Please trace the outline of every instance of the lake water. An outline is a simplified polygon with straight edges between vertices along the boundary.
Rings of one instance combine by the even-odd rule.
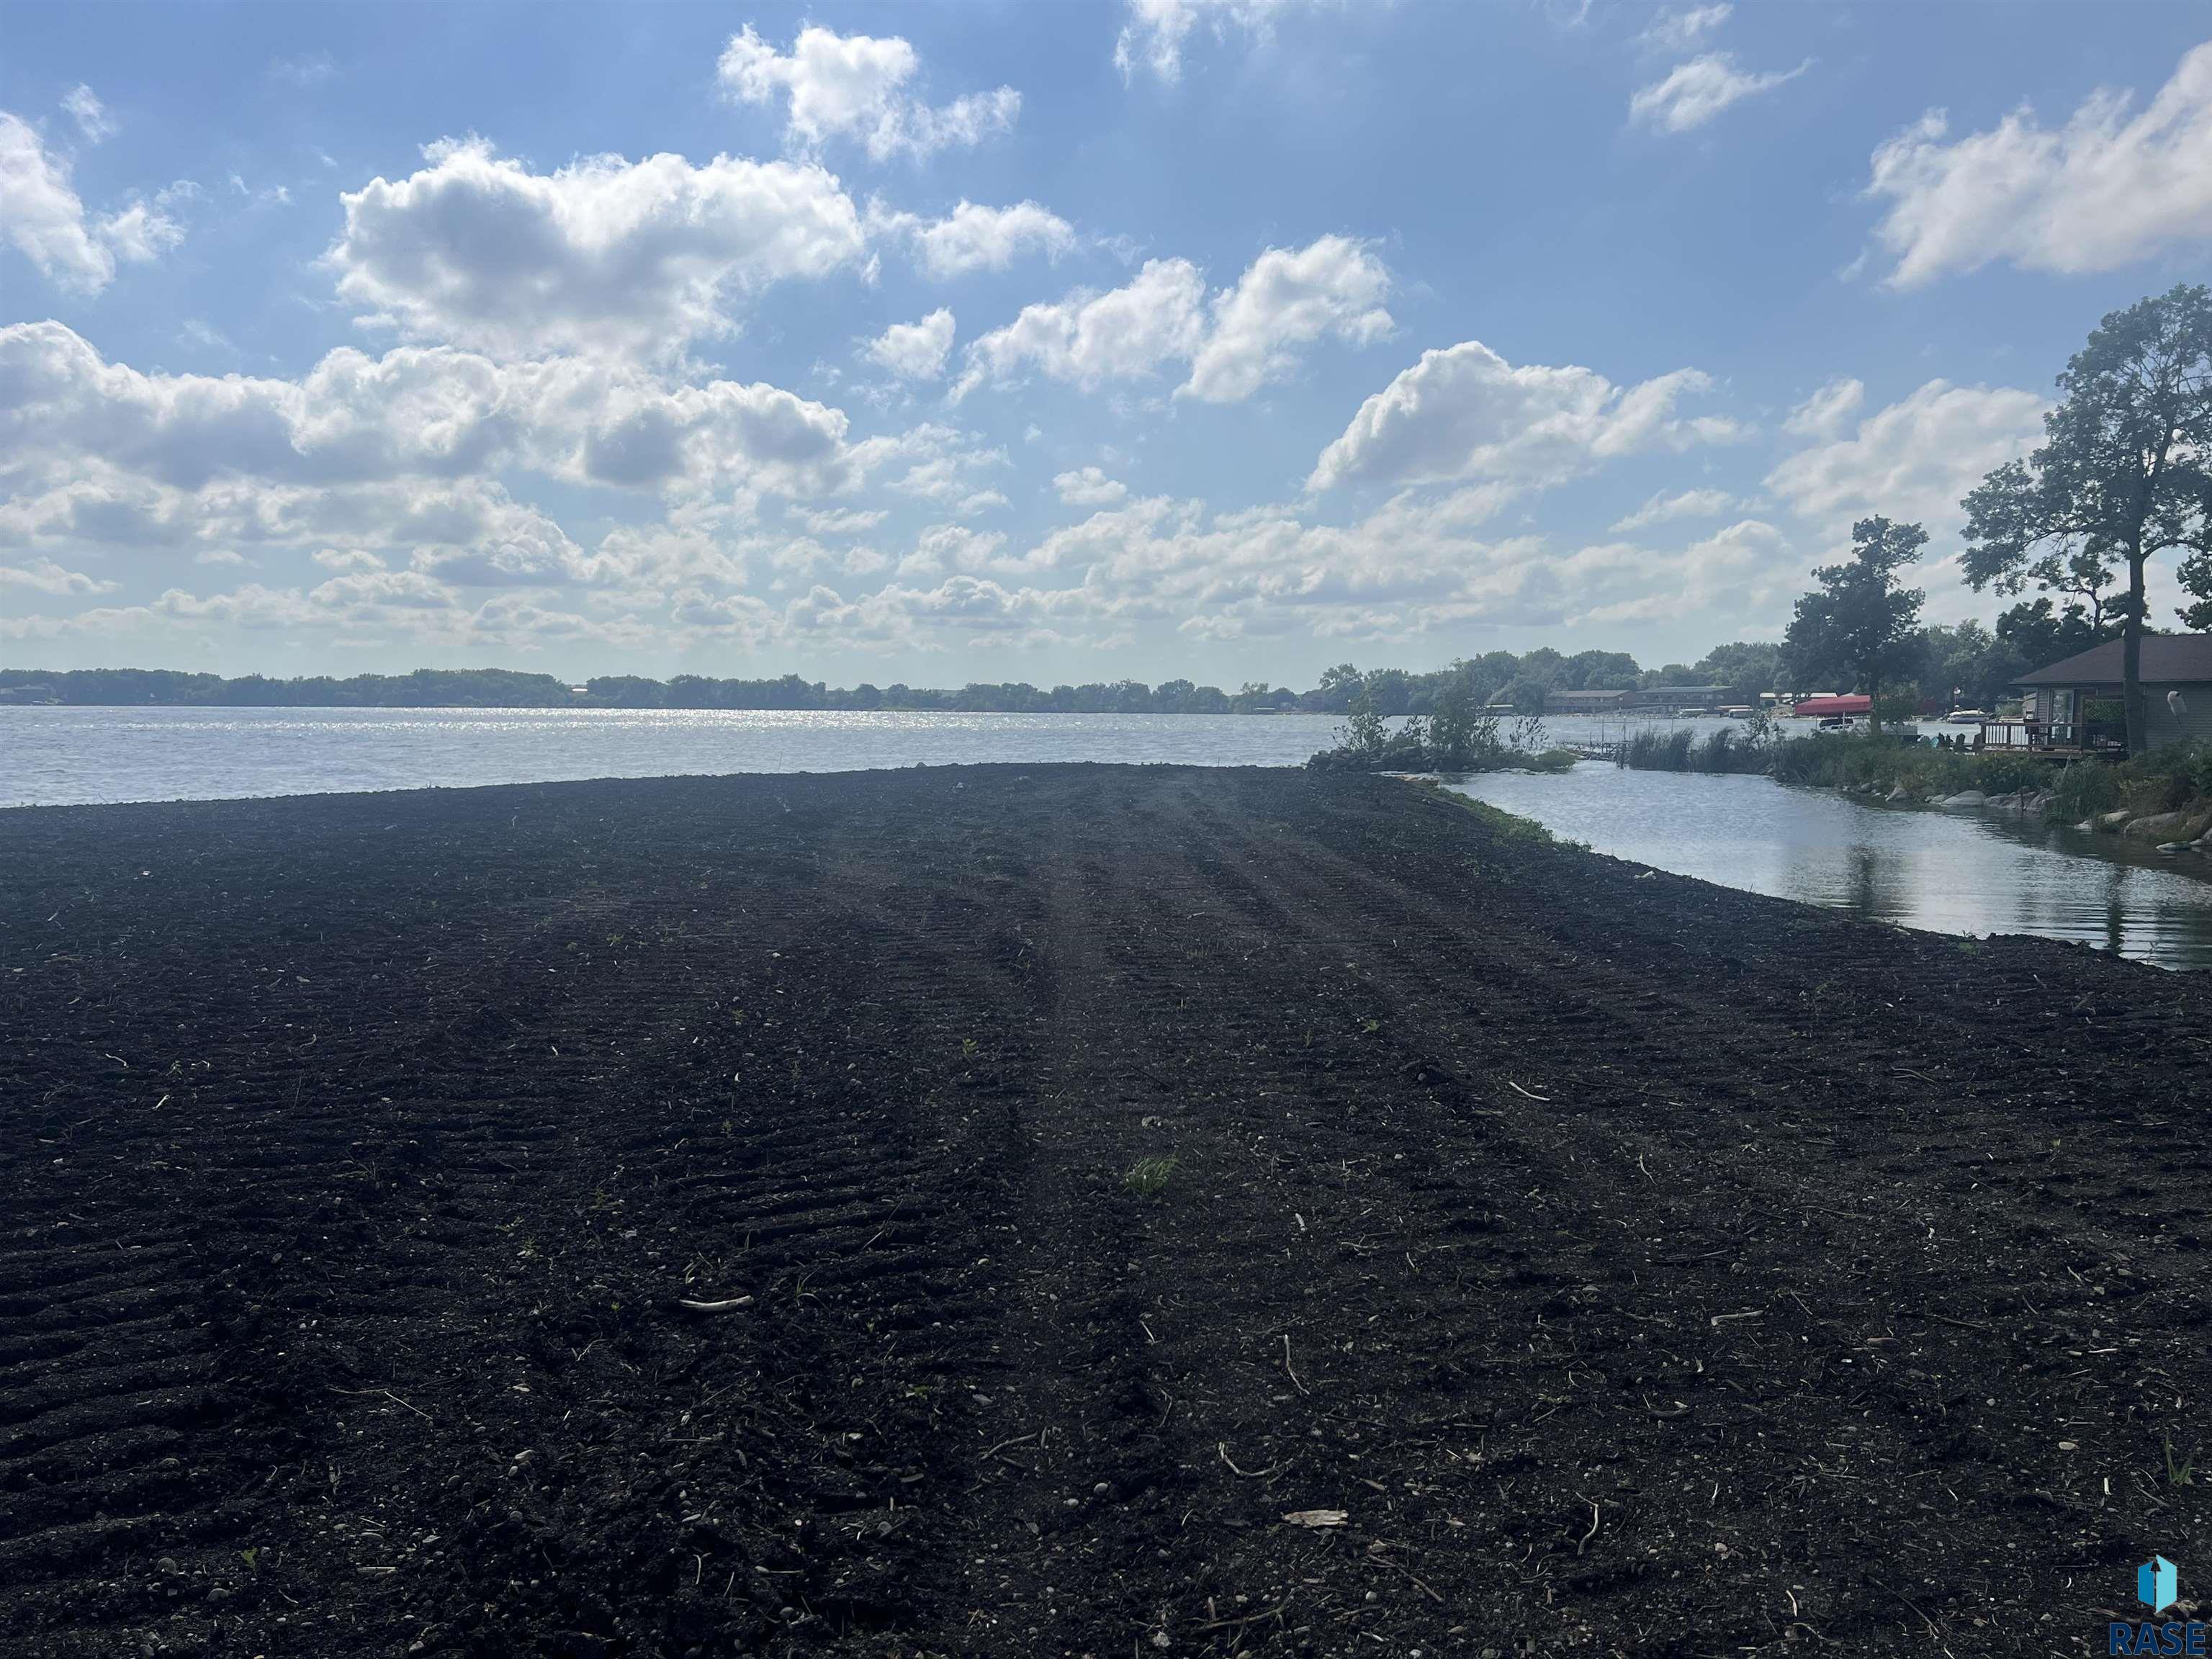
[[[0,805],[225,798],[692,774],[855,770],[997,761],[1295,766],[1332,743],[1342,720],[1330,716],[1036,714],[725,710],[95,708],[0,708]]]
[[[1584,762],[1565,775],[1498,774],[1479,776],[1455,787],[1602,853],[1741,889],[1832,908],[1909,927],[1960,934],[2018,933],[2087,943],[2167,968],[2212,969],[2212,860],[2196,854],[2162,855],[2147,843],[2086,833],[1996,812],[1891,806],[1826,791],[1788,787],[1767,778],[1626,770],[1605,763]]]
[[[259,796],[682,774],[849,770],[996,761],[1294,766],[1334,740],[1342,723],[1334,716],[1043,715],[792,711],[0,708],[0,806]],[[1587,761],[1564,775],[1497,774],[1473,780],[1468,791],[1603,852],[1716,882],[1954,933],[2021,932],[2087,941],[2168,967],[2212,967],[2212,860],[2165,858],[2147,848],[1984,814],[1890,808],[1758,778],[1638,772]],[[1547,721],[1551,739],[1597,741],[1621,735],[1623,721],[1591,716]]]

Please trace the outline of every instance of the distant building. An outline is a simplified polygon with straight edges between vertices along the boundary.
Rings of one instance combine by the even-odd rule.
[[[1546,695],[1544,712],[1550,714],[1590,714],[1620,711],[1634,706],[1637,693],[1630,690],[1548,690]]]
[[[2123,641],[2112,640],[2020,678],[2025,696],[2021,722],[2035,747],[2091,750],[2124,743],[2124,715],[2100,719],[2092,715],[2092,702],[2119,700],[2124,695]],[[2154,748],[2191,738],[2212,742],[2212,634],[2147,635],[2142,639],[2139,676],[2145,694],[2147,738]]]
[[[1644,688],[1634,694],[1636,707],[1677,710],[1714,710],[1730,702],[1732,687],[1705,685],[1663,685]]]

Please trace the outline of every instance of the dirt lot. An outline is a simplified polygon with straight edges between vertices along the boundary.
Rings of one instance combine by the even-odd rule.
[[[594,784],[0,814],[0,1650],[44,1656],[1498,1654],[2098,1653],[2152,1550],[2181,1562],[2185,1598],[2212,1571],[2212,1467],[2210,984],[2043,943],[1912,936],[1514,837],[1444,797],[1390,781],[1281,773],[1038,767]],[[1149,1194],[1127,1179],[1141,1158],[1176,1160]]]

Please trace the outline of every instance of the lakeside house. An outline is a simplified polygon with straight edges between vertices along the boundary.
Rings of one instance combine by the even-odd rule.
[[[1730,702],[1732,688],[1716,685],[1659,685],[1642,689],[1635,693],[1635,707],[1664,711],[1684,712],[1714,712]]]
[[[1634,706],[1638,693],[1626,690],[1547,690],[1543,713],[1548,714],[1601,714],[1622,711]]]
[[[2021,721],[1985,725],[1985,741],[1990,745],[2021,746],[2047,752],[2090,754],[2125,748],[2124,717],[2118,705],[2123,695],[2123,641],[2115,639],[2027,674],[2016,682],[2025,694]],[[2147,736],[2153,749],[2191,738],[2212,743],[2212,634],[2147,635],[2141,642],[2140,678],[2146,694]]]

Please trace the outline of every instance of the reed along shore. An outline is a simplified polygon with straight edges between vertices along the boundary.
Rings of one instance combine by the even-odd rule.
[[[1287,772],[1036,766],[633,781],[0,813],[0,1650],[52,1656],[1323,1655],[2087,1654],[2130,1608],[2136,1563],[2212,1537],[2210,985],[2046,942],[1915,935],[1603,860],[1403,781]]]

